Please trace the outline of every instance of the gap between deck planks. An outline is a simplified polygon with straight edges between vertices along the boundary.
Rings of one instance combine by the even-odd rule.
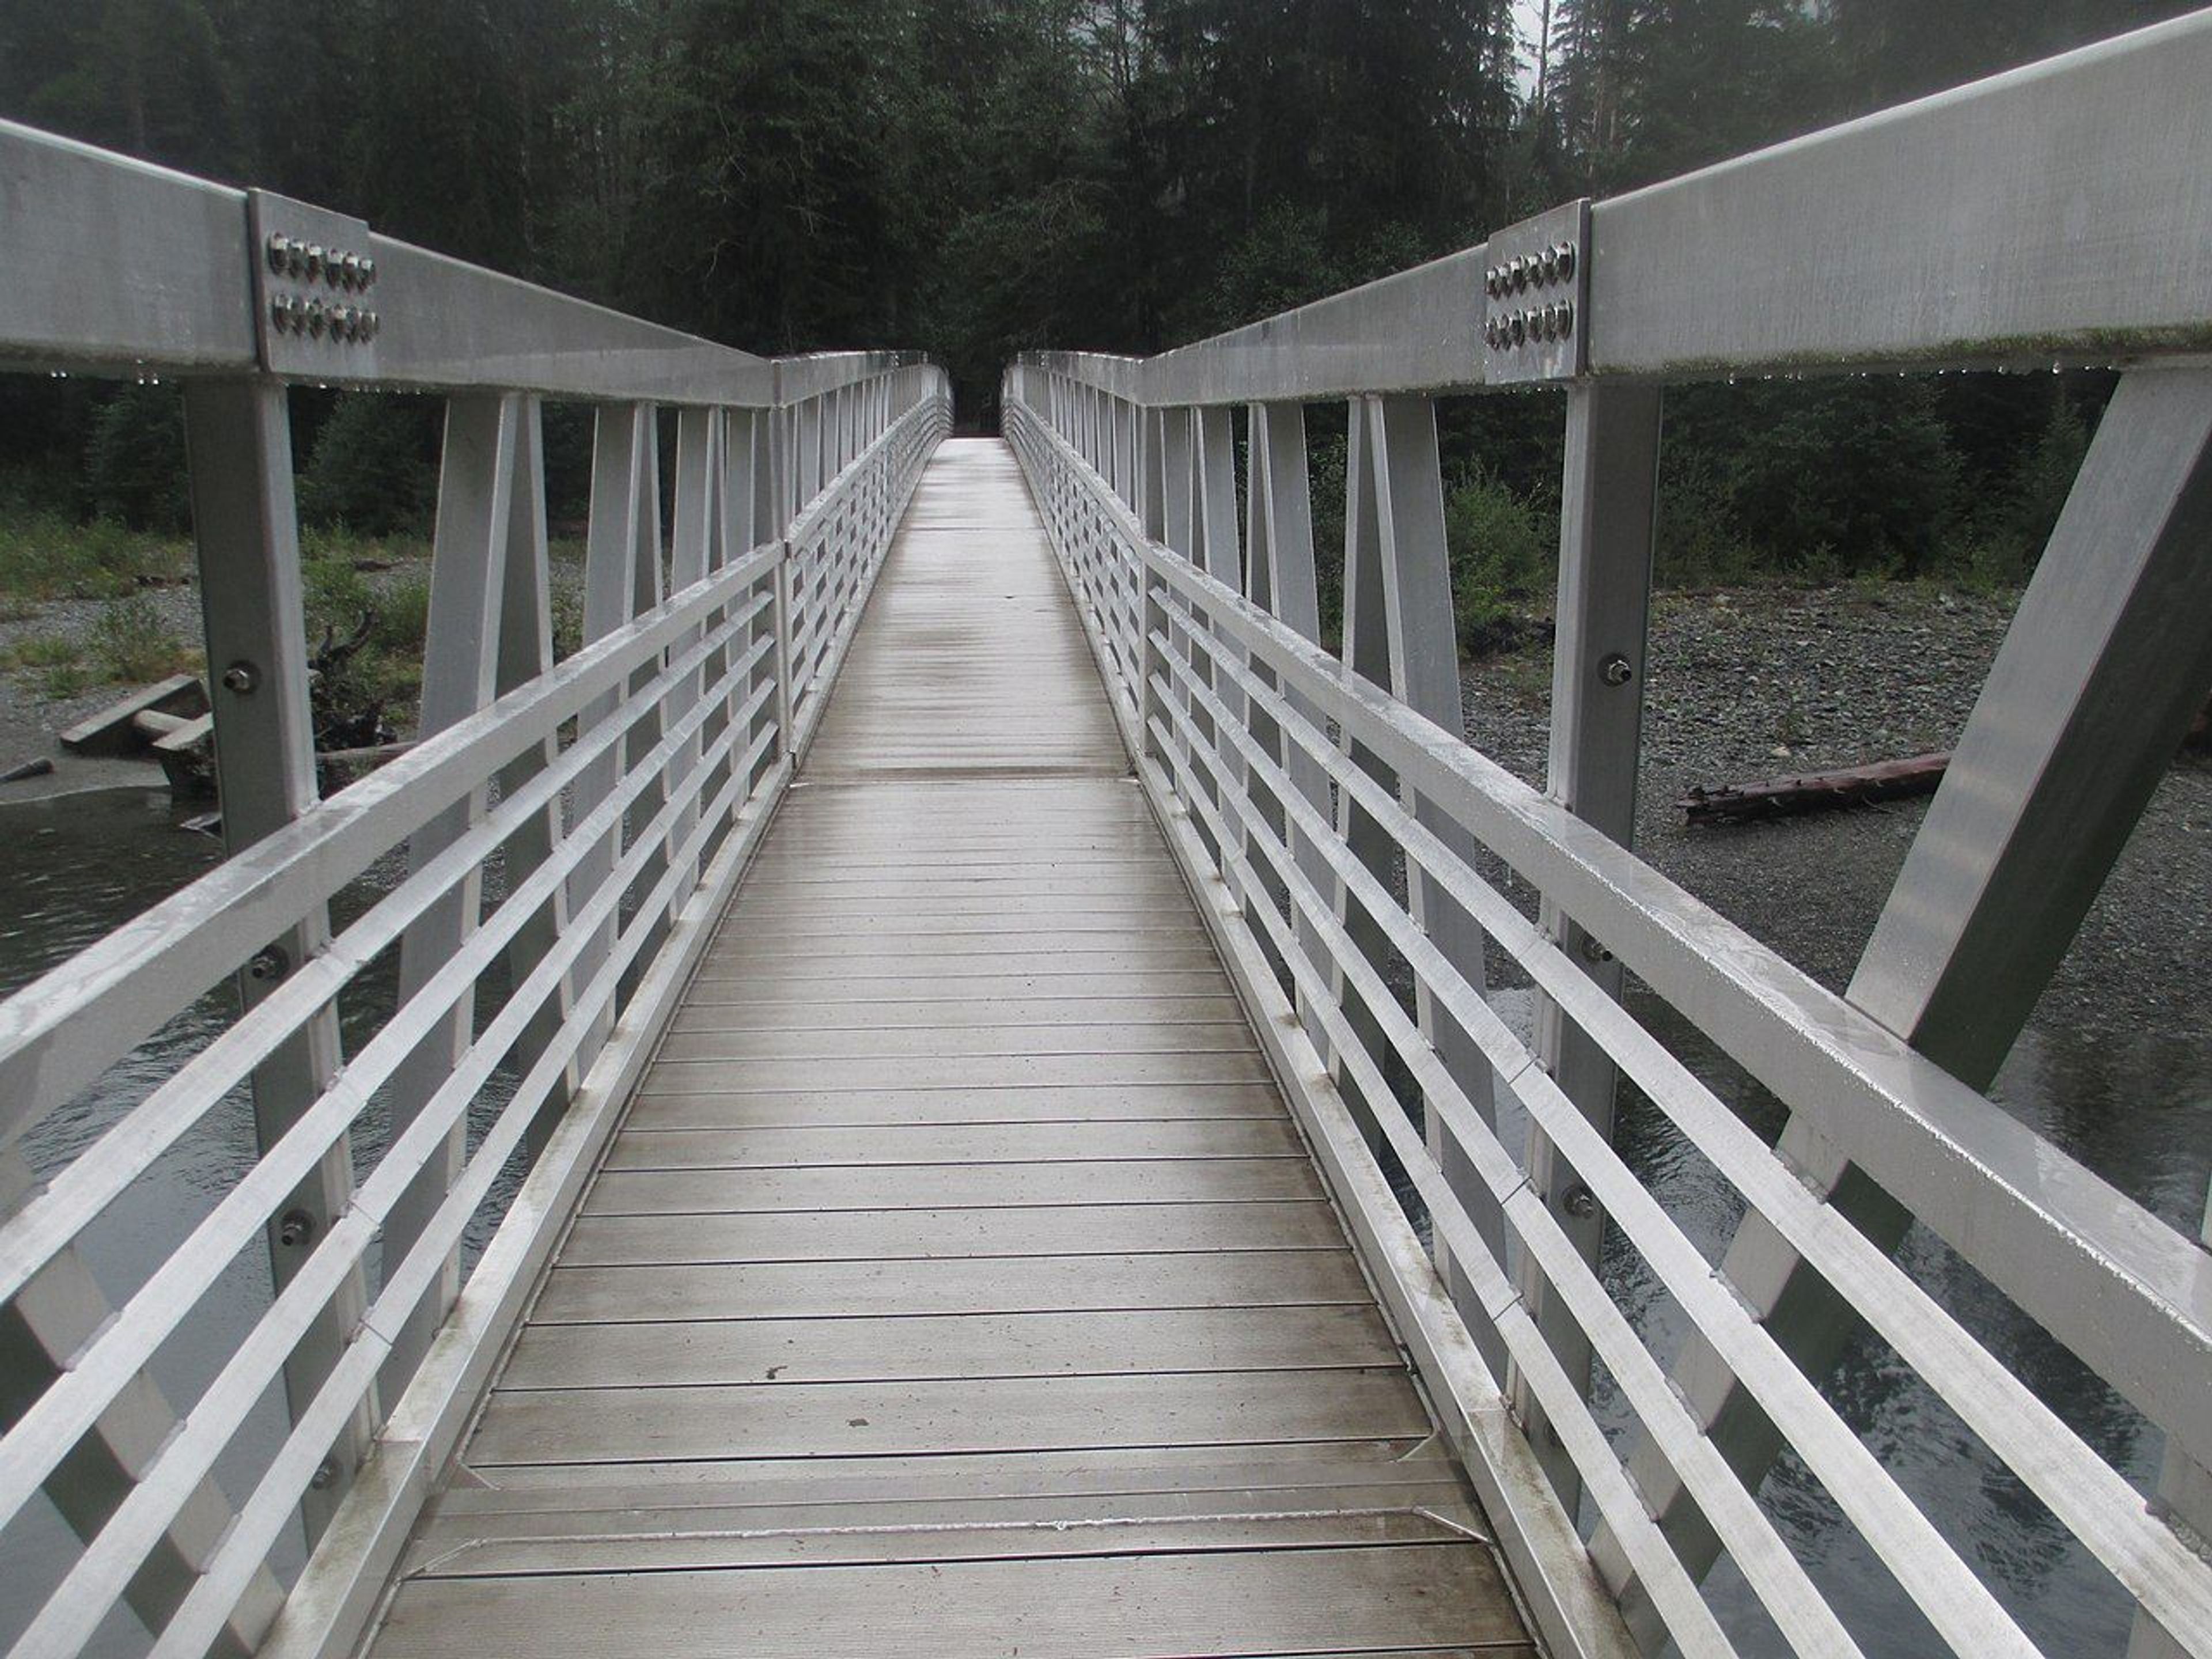
[[[380,1659],[483,1653],[1081,1656],[1532,1653],[1477,1512],[1428,1417],[1134,781],[1041,526],[1005,448],[980,440],[945,444],[917,493],[807,759],[583,1203],[443,1494],[425,1513],[374,1645]]]

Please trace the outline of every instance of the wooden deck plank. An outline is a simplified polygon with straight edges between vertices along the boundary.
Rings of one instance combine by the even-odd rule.
[[[668,1129],[802,1127],[828,1130],[853,1127],[995,1123],[1091,1123],[1122,1120],[1278,1118],[1281,1108],[1270,1086],[1256,1083],[1162,1086],[1071,1085],[976,1089],[904,1089],[862,1091],[754,1091],[727,1087],[693,1093],[641,1096],[633,1107],[627,1127],[639,1133]]]
[[[1146,1203],[951,1208],[869,1209],[664,1215],[586,1213],[576,1218],[561,1260],[572,1266],[796,1261],[820,1263],[944,1257],[1116,1255],[1152,1251],[1338,1249],[1345,1244],[1340,1224],[1317,1192],[1304,1199],[1279,1201]]]
[[[1031,1313],[811,1319],[745,1317],[643,1325],[532,1323],[520,1340],[500,1384],[508,1389],[617,1387],[648,1376],[657,1383],[719,1384],[951,1379],[968,1376],[1112,1375],[1151,1362],[1141,1356],[1166,1354],[1179,1370],[1243,1370],[1384,1368],[1396,1363],[1395,1345],[1364,1297],[1330,1305],[1038,1311]]]
[[[1233,1119],[1195,1121],[946,1124],[872,1127],[642,1130],[635,1127],[613,1146],[605,1167],[611,1169],[756,1168],[961,1163],[1021,1163],[1109,1160],[1120,1158],[1304,1158],[1304,1146],[1290,1124],[1274,1119]]]
[[[1170,1656],[1318,1655],[1429,1649],[1527,1650],[1487,1552],[1464,1543],[1399,1547],[915,1564],[825,1570],[802,1568],[410,1582],[398,1597],[384,1636],[387,1659],[479,1659],[481,1646],[461,1631],[499,1631],[504,1649],[546,1659],[631,1659],[648,1629],[652,1651],[668,1659],[718,1659],[738,1653],[816,1656],[817,1659],[878,1659],[885,1653],[958,1659],[1018,1652],[1026,1659],[1170,1659]]]
[[[1253,1441],[1338,1441],[1362,1434],[1419,1436],[1429,1425],[1418,1400],[1396,1372],[1301,1371],[1169,1373],[793,1385],[772,1389],[676,1387],[493,1394],[471,1443],[472,1468],[611,1458],[640,1462],[709,1458],[761,1459],[1175,1446],[1205,1448]]]
[[[532,1323],[608,1324],[644,1321],[841,1316],[1358,1304],[1369,1300],[1368,1288],[1347,1251],[1152,1253],[1144,1255],[936,1258],[838,1265],[799,1262],[560,1267],[550,1276],[533,1312]]]
[[[848,1210],[1033,1207],[1042,1205],[1252,1201],[1322,1197],[1318,1177],[1304,1160],[1274,1158],[899,1166],[894,1174],[863,1168],[708,1171],[609,1171],[599,1178],[585,1200],[584,1213],[605,1215]]]
[[[1530,1654],[1481,1518],[1435,1431],[1127,764],[1040,524],[1002,446],[948,445],[926,477],[824,713],[817,741],[641,1084],[459,1457],[409,1547],[373,1659],[452,1655],[1082,1656],[1086,1659]]]

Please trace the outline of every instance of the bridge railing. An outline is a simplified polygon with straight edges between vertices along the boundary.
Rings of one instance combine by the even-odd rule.
[[[0,362],[183,380],[227,862],[0,1004],[0,1549],[10,1603],[29,1603],[12,1652],[50,1656],[136,1624],[155,1653],[344,1648],[358,1627],[726,898],[802,756],[896,525],[951,412],[941,371],[895,353],[761,360],[392,242],[334,214],[177,176],[15,127],[0,126]],[[442,393],[447,400],[418,743],[327,799],[318,797],[287,393],[295,382]],[[541,399],[596,404],[580,648],[555,653]],[[143,1046],[186,1018],[213,1027],[179,1061]],[[663,488],[661,406],[673,407],[671,477]],[[118,1258],[112,1224],[128,1213],[132,1246]],[[213,1189],[192,1148],[217,1146]]]
[[[1037,497],[1138,766],[1400,1327],[1474,1473],[1538,1623],[1558,1651],[2033,1653],[2033,1618],[1988,1574],[1920,1477],[1881,1455],[1822,1382],[1855,1336],[1917,1385],[2135,1611],[2134,1654],[2212,1653],[2212,1269],[2203,1249],[1990,1101],[1988,1086],[2212,683],[2212,15],[2200,15],[1610,202],[1572,204],[1434,264],[1147,361],[1043,353],[1008,372],[1006,426]],[[1721,376],[2069,364],[2126,370],[1847,995],[1834,995],[1629,852],[1634,817],[1662,386]],[[1549,790],[1527,787],[1465,743],[1433,395],[1563,387],[1566,435]],[[1913,1222],[2081,1359],[2166,1440],[2159,1489],[2142,1492],[1893,1256]],[[1322,644],[1302,404],[1347,401],[1342,651]],[[1668,1208],[1611,1137],[1621,1079],[1716,1182],[1723,1224]],[[1786,1453],[1889,1610],[1875,1632],[1761,1486]],[[1620,1000],[1628,973],[1789,1110],[1778,1145],[1732,1109],[1727,1079],[1669,1047]],[[1535,987],[1533,1030],[1512,1030],[1484,996],[1501,967]],[[1707,1571],[1725,1554],[1735,1577],[1718,1601]]]

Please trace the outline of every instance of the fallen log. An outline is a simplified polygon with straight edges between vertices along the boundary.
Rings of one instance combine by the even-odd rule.
[[[1787,775],[1741,786],[1692,787],[1678,802],[1691,824],[1734,823],[1767,819],[1925,795],[1935,793],[1952,757],[1948,750],[1821,773]]]

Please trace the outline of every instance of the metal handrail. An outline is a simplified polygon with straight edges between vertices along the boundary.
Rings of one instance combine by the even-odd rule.
[[[1486,1059],[1692,1319],[1741,1376],[1955,1652],[2035,1651],[2027,1638],[1613,1152],[1347,842],[1328,788],[1381,824],[1412,867],[1446,885],[1499,946],[1589,1030],[1721,1175],[1851,1297],[1862,1315],[2156,1617],[2200,1649],[2212,1624],[2212,1570],[2130,1486],[1875,1245],[1823,1206],[1746,1124],[1350,754],[1364,749],[1534,886],[1566,898],[1662,997],[1718,981],[1739,1006],[1713,1035],[1741,1060],[1765,1043],[1753,1024],[1796,1035],[1812,1063],[1777,1079],[1784,1102],[1843,1130],[1873,1106],[1918,1128],[1920,1157],[1881,1158],[1877,1171],[1924,1200],[1940,1232],[1948,1189],[1954,1219],[2011,1202],[2043,1244],[2037,1277],[2006,1272],[1999,1252],[1962,1233],[1963,1252],[2056,1325],[2108,1376],[2134,1377],[2137,1401],[2162,1427],[2193,1431],[2206,1407],[2204,1264],[2195,1246],[1639,861],[1155,539],[1070,443],[1018,397],[1008,400],[1010,432],[1045,510],[1133,750],[1167,811],[1206,831],[1180,843],[1203,876],[1240,893],[1240,924],[1267,940],[1365,1100],[1392,1096],[1330,987],[1346,979],[1506,1217],[1513,1236],[1587,1322],[1618,1384],[1694,1491],[1776,1622],[1800,1651],[1853,1650],[1845,1634],[1532,1189],[1518,1156],[1501,1144],[1345,928],[1341,895],[1385,931],[1420,985],[1481,1042]],[[1546,1376],[1538,1391],[1553,1425],[1574,1418],[1583,1474],[1608,1474],[1618,1455],[1546,1357],[1512,1282],[1409,1120],[1386,1109],[1361,1119],[1389,1146],[1475,1290],[1466,1316],[1496,1321],[1514,1360]],[[1632,1488],[1593,1478],[1591,1492],[1646,1584],[1672,1582],[1668,1631],[1686,1652],[1730,1650],[1682,1595],[1683,1583]],[[2084,1328],[2056,1257],[2070,1252],[2142,1312]],[[1113,583],[1135,576],[1156,623],[1140,636]],[[2032,1148],[2047,1183],[2031,1193],[2005,1184]],[[1302,755],[1327,781],[1318,795],[1295,782],[1288,765]],[[1318,848],[1330,883],[1314,882],[1300,854]],[[1958,1190],[1962,1165],[1990,1187],[1980,1197]],[[1878,1147],[1880,1122],[1845,1144]],[[1328,1076],[1317,1055],[1299,1074]]]
[[[397,243],[303,204],[228,189],[0,124],[0,361],[61,370],[178,376],[185,384],[228,860],[0,1004],[0,1291],[38,1364],[0,1440],[0,1525],[50,1496],[83,1542],[13,1652],[72,1650],[126,1602],[164,1653],[346,1646],[700,950],[801,758],[897,523],[951,411],[943,372],[908,353],[836,353],[771,361],[734,351]],[[315,791],[286,386],[299,382],[449,392],[420,741],[407,754],[323,801]],[[79,1258],[79,1242],[245,1086],[253,1091],[259,1154],[110,1306]],[[553,660],[539,396],[598,402],[582,647]],[[241,1011],[167,1079],[130,1086],[112,1123],[34,1180],[23,1137],[106,1080],[170,1019],[236,978]],[[273,1288],[216,1376],[189,1401],[165,1399],[150,1368],[265,1237]],[[658,403],[678,404],[669,532],[663,538]],[[279,1583],[270,1559],[304,1517],[313,1553],[296,1584]],[[246,1436],[249,1413],[276,1387],[290,1418],[273,1447]],[[366,995],[376,1011],[341,1054],[335,1008]],[[356,1185],[356,1137],[380,1116],[390,1130]],[[380,860],[400,852],[404,874],[362,896]],[[246,1494],[234,1509],[212,1480],[218,1458]],[[352,894],[369,902],[334,930],[331,907]],[[488,983],[504,998],[478,1026],[474,1004]],[[397,952],[396,993],[369,977]],[[471,1268],[463,1242],[497,1223]],[[520,1166],[521,1186],[501,1203],[498,1177]]]
[[[1772,1458],[1793,1450],[1935,1637],[1959,1653],[2035,1651],[2014,1615],[1822,1396],[1820,1381],[1853,1329],[1869,1328],[2087,1551],[2139,1608],[2132,1654],[2212,1653],[2212,1270],[2203,1249],[1993,1103],[1984,1091],[2212,680],[2199,618],[2212,602],[2212,260],[2201,180],[2212,160],[2212,119],[2191,88],[2212,70],[2209,11],[1608,202],[1569,204],[1443,260],[1152,359],[1032,353],[1009,369],[1001,404],[1138,766],[1407,1341],[1454,1431],[1543,1633],[1564,1651],[1734,1650],[1698,1583],[1722,1552],[1795,1651],[1856,1652],[1856,1638],[1758,1502]],[[2128,369],[1849,993],[1832,994],[1634,857],[1632,834],[1663,384],[1714,377],[2076,364]],[[1548,384],[1565,390],[1567,431],[1549,794],[1523,785],[1464,742],[1433,394]],[[1909,1222],[1923,1225],[2165,1432],[2167,1467],[2151,1504],[1891,1258]],[[1611,1147],[1614,1079],[1631,1080],[1745,1206],[1723,1260],[1711,1260]],[[1344,650],[1322,645],[1302,404],[1348,399]],[[1771,1146],[1620,1002],[1630,971],[1792,1113]],[[1688,1321],[1681,1353],[1655,1352],[1597,1272],[1609,1226]],[[1534,984],[1534,1034],[1516,1037],[1483,997],[1492,955]],[[1616,1443],[1587,1404],[1597,1361],[1633,1420]],[[1425,1251],[1374,1158],[1402,1170],[1434,1232]],[[1482,873],[1492,859],[1540,896],[1532,921]],[[1529,1125],[1525,1147],[1501,1139],[1498,1103],[1510,1097]]]

